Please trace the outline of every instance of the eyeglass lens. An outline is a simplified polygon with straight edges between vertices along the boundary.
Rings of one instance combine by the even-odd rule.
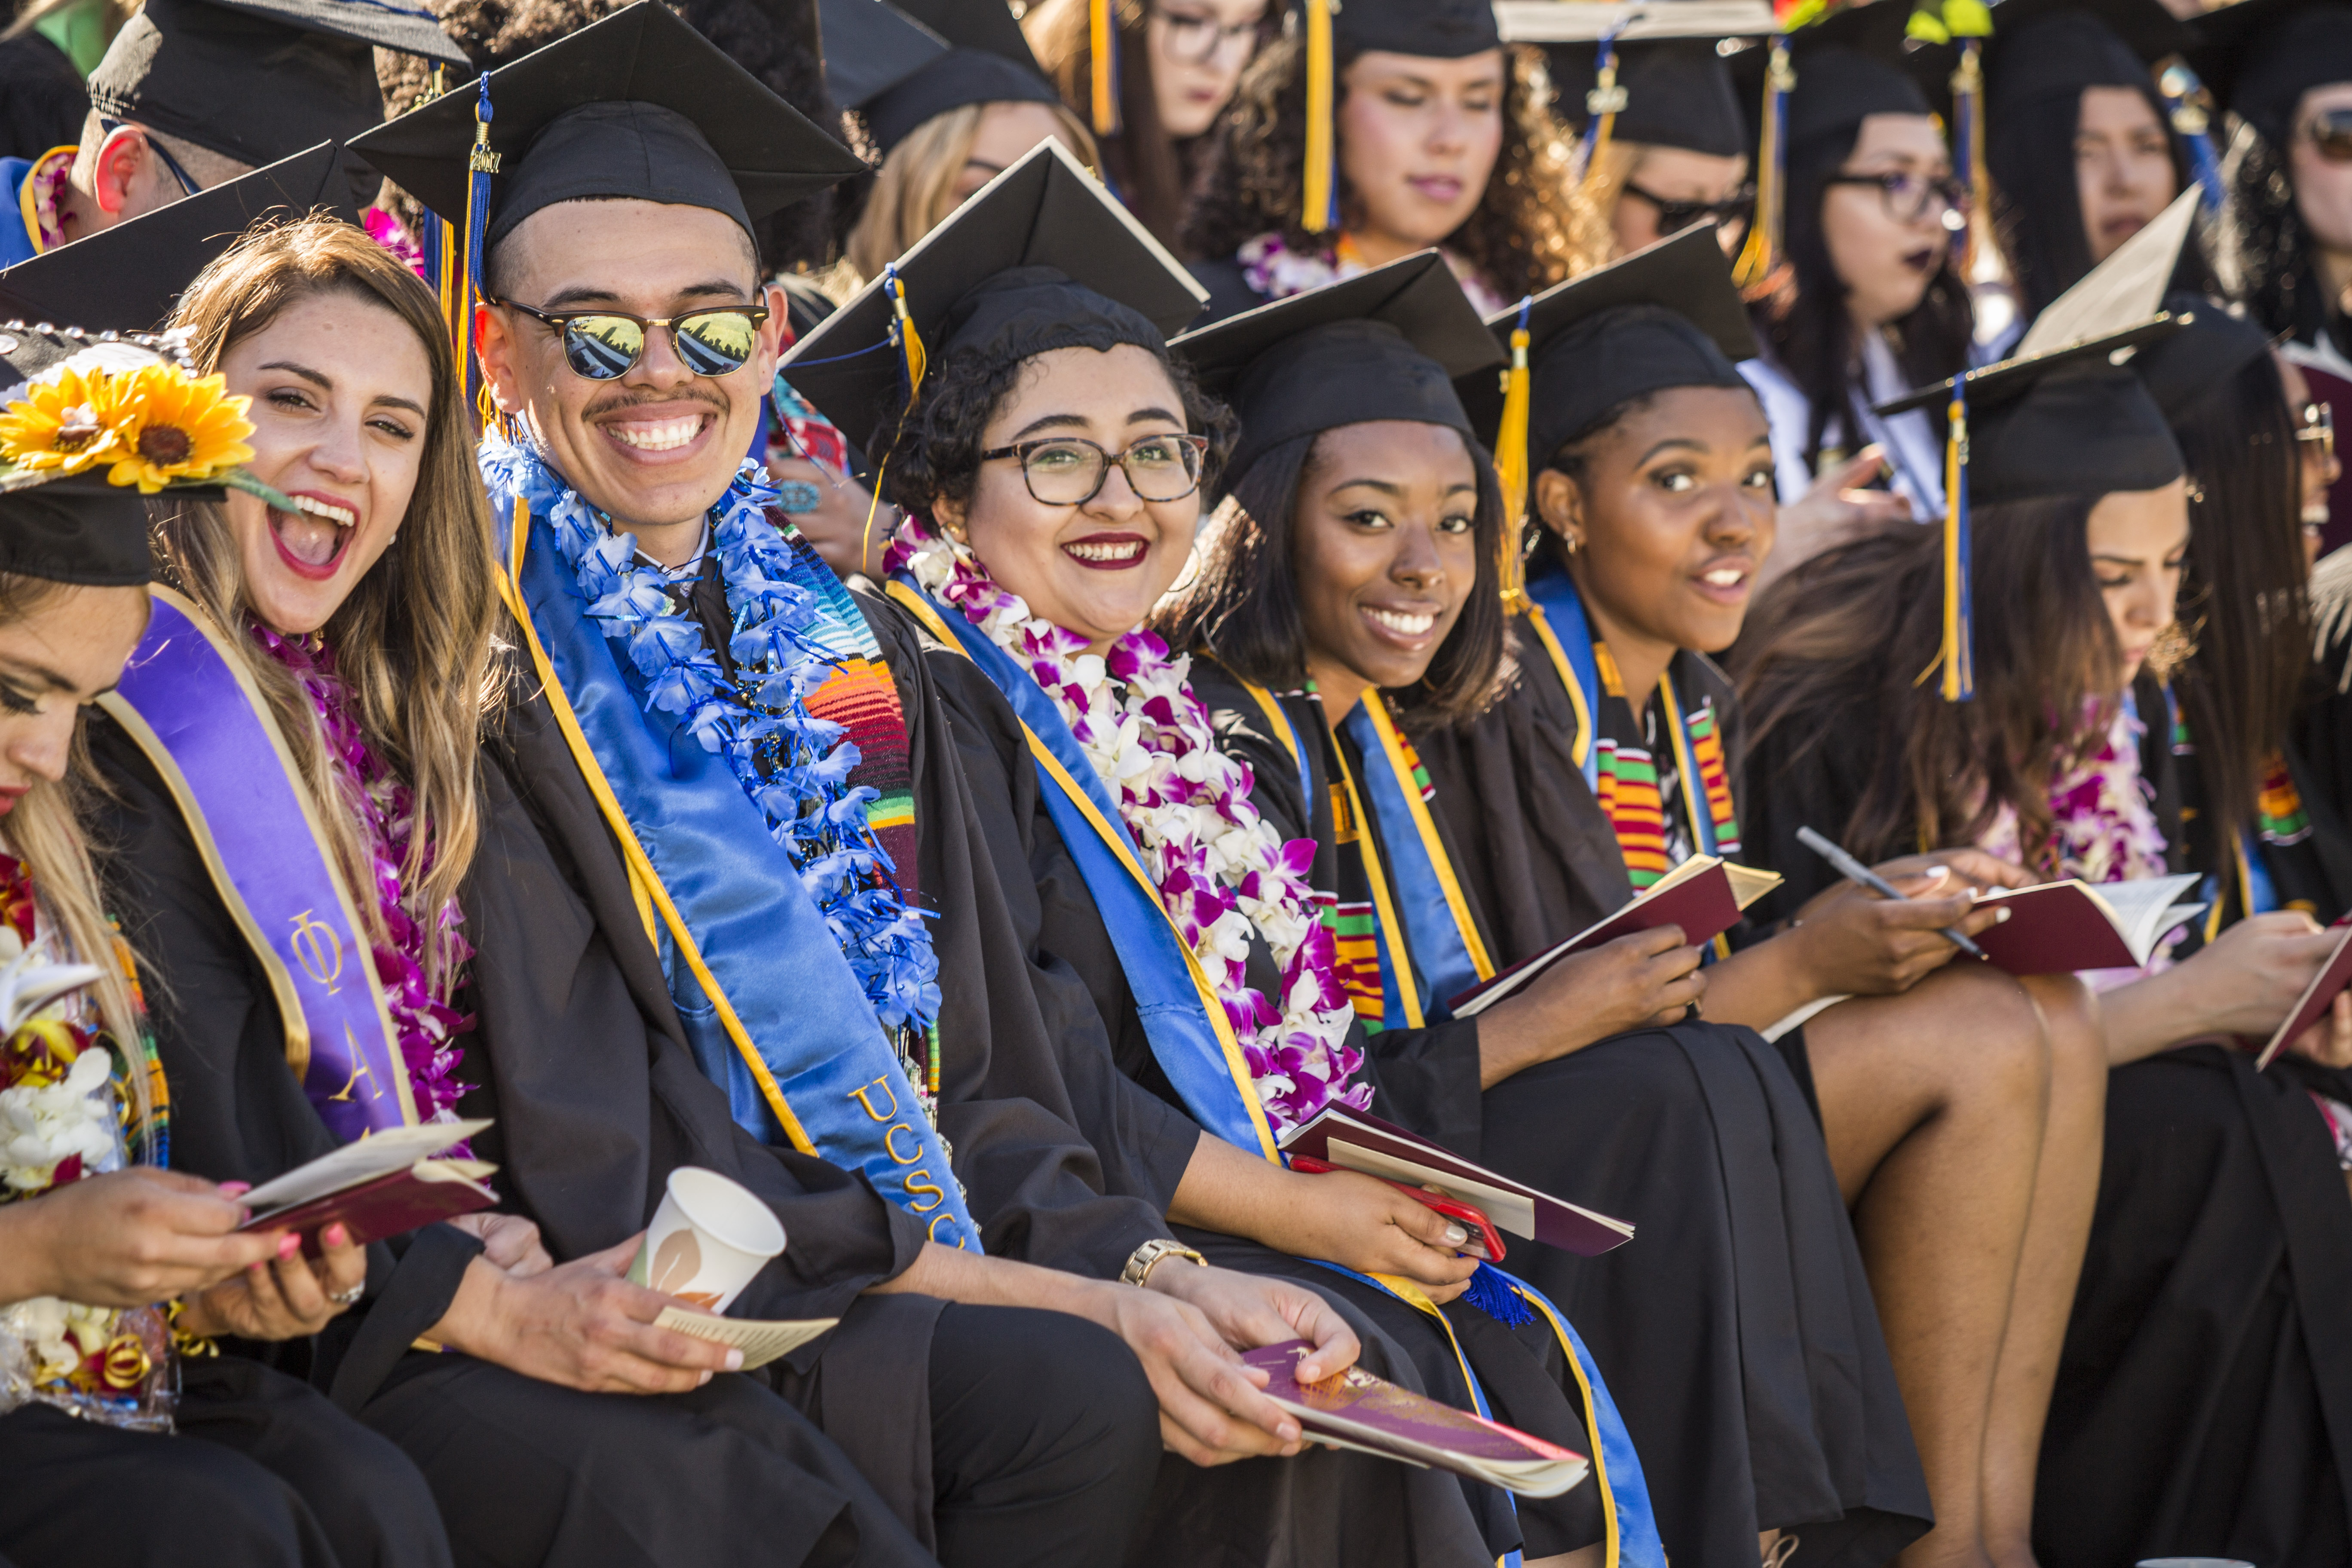
[[[1223,26],[1213,13],[1187,13],[1155,9],[1153,15],[1166,28],[1164,49],[1172,59],[1190,64],[1205,63],[1227,47],[1245,39],[1254,41],[1264,32],[1264,22]]]
[[[1046,505],[1082,505],[1098,492],[1107,477],[1111,456],[1092,442],[1071,438],[1041,442],[1026,447],[1023,457],[1024,477],[1034,499]],[[1138,498],[1147,501],[1171,501],[1191,494],[1199,485],[1201,460],[1199,447],[1190,441],[1171,437],[1139,440],[1116,458]]]
[[[673,341],[681,362],[697,376],[715,376],[731,373],[748,363],[757,341],[757,325],[746,311],[718,310],[680,318],[672,326]],[[641,358],[646,343],[646,324],[627,316],[600,314],[571,317],[563,326],[566,358],[574,373],[590,379],[609,380],[624,375]]]
[[[2308,130],[2316,149],[2326,161],[2337,163],[2352,162],[2352,110],[2337,109],[2321,111],[2314,115],[2308,123]]]

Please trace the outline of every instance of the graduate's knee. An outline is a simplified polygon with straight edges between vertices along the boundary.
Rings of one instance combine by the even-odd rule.
[[[2053,1106],[2090,1096],[2104,1103],[2109,1068],[2104,1026],[2097,994],[2073,973],[2029,976],[2020,981],[2042,1020],[2050,1052]]]
[[[2039,1118],[2049,1104],[2053,1062],[2051,1037],[2033,999],[2016,979],[1987,966],[1972,964],[1966,968],[1947,967],[1916,990],[1927,1026],[1937,1037],[1937,1074],[1947,1108],[2028,1112]]]

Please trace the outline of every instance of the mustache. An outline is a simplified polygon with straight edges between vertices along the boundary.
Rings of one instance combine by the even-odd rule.
[[[671,404],[683,400],[703,403],[722,416],[732,410],[730,402],[717,391],[697,381],[671,390],[647,394],[619,394],[593,401],[583,413],[583,418],[593,418],[641,406]]]

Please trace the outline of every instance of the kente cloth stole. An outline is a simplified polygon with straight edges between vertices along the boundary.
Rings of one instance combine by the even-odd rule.
[[[647,707],[635,667],[590,618],[584,595],[546,519],[500,470],[485,466],[492,503],[503,531],[501,584],[569,748],[620,844],[640,908],[667,936],[784,1135],[797,1150],[866,1173],[882,1195],[927,1223],[932,1240],[980,1251],[982,1240],[940,1138],[919,1102],[913,1082],[790,854],[776,840],[728,762],[684,732],[672,714]],[[805,633],[831,658],[862,658],[880,669],[870,631],[837,584],[818,599],[824,626]],[[569,492],[541,494],[551,504]]]
[[[1019,720],[1039,775],[1040,795],[1094,899],[1130,988],[1152,1053],[1190,1115],[1203,1127],[1238,1148],[1278,1160],[1276,1144],[1249,1068],[1220,996],[1167,915],[1112,795],[1077,742],[1061,711],[1030,675],[960,611],[929,596],[907,574],[893,577],[887,592],[942,643],[965,654],[1005,697]]]
[[[268,979],[285,1027],[288,1061],[328,1129],[343,1142],[418,1121],[409,1079],[367,939],[296,763],[262,696],[223,633],[195,605],[166,586],[156,584],[149,626],[116,689],[100,701],[147,755],[177,804],[216,890]]]

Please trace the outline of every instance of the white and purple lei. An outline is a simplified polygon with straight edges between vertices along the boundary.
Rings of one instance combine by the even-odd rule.
[[[827,614],[816,593],[793,580],[802,569],[784,536],[764,513],[776,498],[760,464],[747,459],[713,510],[711,547],[719,558],[733,628],[730,649],[738,671],[730,683],[697,621],[677,612],[661,570],[637,564],[635,535],[614,531],[600,513],[526,447],[492,436],[481,446],[480,465],[493,489],[520,496],[552,529],[561,552],[588,599],[587,615],[628,657],[646,683],[646,706],[674,714],[707,752],[724,756],[747,796],[761,811],[772,841],[786,850],[886,1031],[927,1029],[941,1007],[936,955],[919,913],[907,906],[866,816],[875,790],[847,784],[861,755],[838,724],[812,716],[805,700],[831,673]]]
[[[1209,977],[1242,1046],[1258,1095],[1278,1136],[1334,1102],[1369,1110],[1371,1087],[1354,1080],[1363,1058],[1347,1042],[1354,1014],[1336,973],[1336,946],[1307,877],[1317,847],[1312,838],[1282,842],[1250,804],[1251,771],[1219,750],[1206,711],[1188,684],[1190,662],[1147,630],[1132,630],[1113,645],[1107,658],[1087,652],[1087,639],[1032,614],[1023,599],[994,584],[973,553],[908,518],[893,542],[891,568],[908,570],[924,590],[960,611],[1024,669],[1055,703],[1095,771],[1111,790],[1171,921]],[[1281,975],[1279,1009],[1246,981],[1253,932],[1265,939]]]

